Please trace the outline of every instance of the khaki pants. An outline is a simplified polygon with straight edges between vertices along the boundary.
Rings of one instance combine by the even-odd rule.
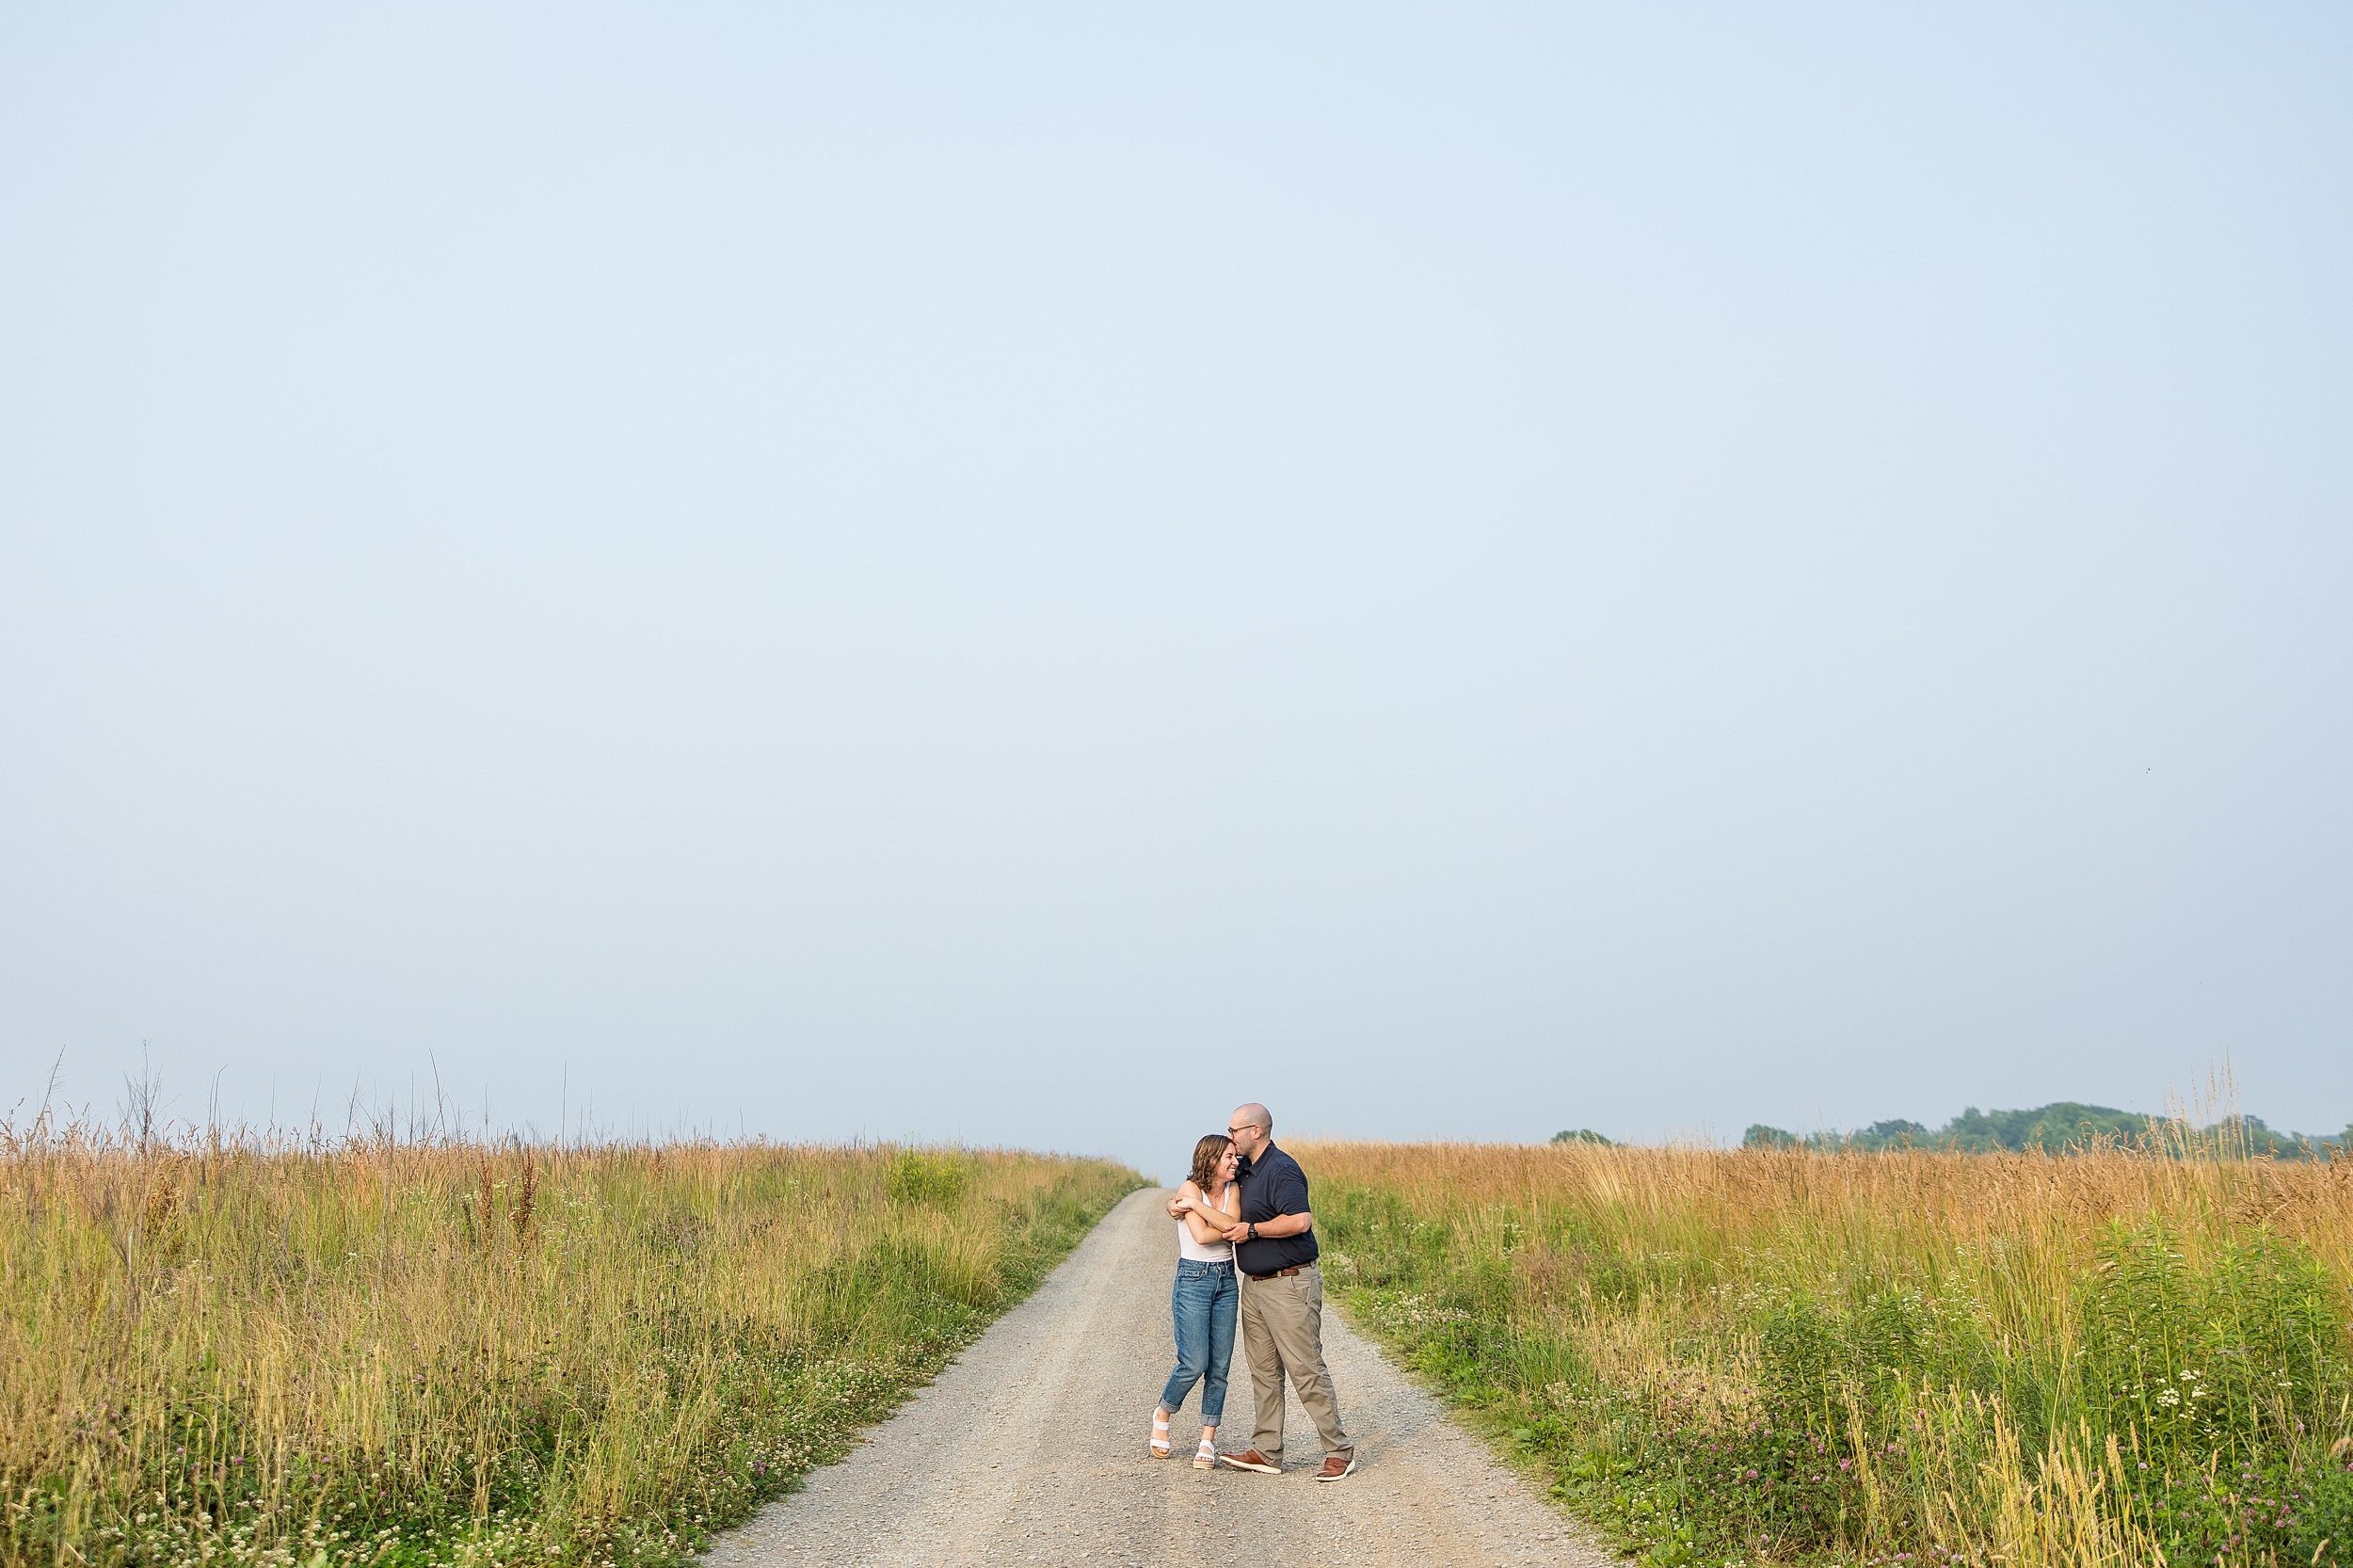
[[[1322,1289],[1319,1269],[1310,1264],[1290,1276],[1241,1280],[1241,1328],[1253,1387],[1256,1425],[1254,1447],[1270,1461],[1280,1463],[1284,1442],[1285,1407],[1283,1386],[1286,1376],[1317,1427],[1328,1455],[1352,1456],[1354,1445],[1341,1426],[1331,1377],[1325,1365],[1321,1341]]]

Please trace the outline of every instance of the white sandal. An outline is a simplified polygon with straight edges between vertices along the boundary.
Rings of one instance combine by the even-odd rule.
[[[1201,1470],[1214,1469],[1217,1462],[1217,1452],[1214,1443],[1205,1437],[1200,1443],[1193,1463],[1193,1467]]]
[[[1152,1435],[1149,1446],[1153,1458],[1169,1458],[1173,1452],[1169,1437],[1169,1425],[1170,1414],[1156,1409],[1152,1424]]]

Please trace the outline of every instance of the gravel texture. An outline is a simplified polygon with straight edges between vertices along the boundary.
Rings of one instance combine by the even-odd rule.
[[[1197,1392],[1173,1425],[1176,1457],[1154,1460],[1145,1450],[1150,1411],[1174,1357],[1168,1300],[1176,1243],[1162,1192],[1127,1198],[1043,1285],[849,1456],[712,1544],[706,1568],[780,1568],[784,1565],[1156,1565],[1236,1558],[1290,1568],[1334,1565],[1610,1564],[1617,1560],[1588,1540],[1327,1307],[1323,1336],[1344,1417],[1358,1445],[1358,1472],[1337,1484],[1311,1480],[1321,1455],[1312,1424],[1293,1400],[1286,1421],[1288,1471],[1279,1477],[1191,1467]],[[1245,1353],[1236,1349],[1222,1447],[1248,1447],[1251,1403]]]

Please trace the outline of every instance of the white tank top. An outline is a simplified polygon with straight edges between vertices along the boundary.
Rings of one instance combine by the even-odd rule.
[[[1195,1240],[1186,1218],[1180,1216],[1176,1222],[1181,1259],[1209,1262],[1228,1262],[1232,1260],[1233,1247],[1231,1242],[1221,1240],[1206,1243]],[[1227,1183],[1225,1204],[1232,1203],[1238,1192],[1238,1183]],[[1221,1204],[1216,1210],[1230,1217],[1238,1213],[1238,1208]]]

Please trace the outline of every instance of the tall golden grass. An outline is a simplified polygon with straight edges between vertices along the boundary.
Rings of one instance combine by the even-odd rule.
[[[2017,1156],[1545,1146],[1320,1144],[1295,1150],[1313,1178],[1328,1275],[1363,1323],[1482,1414],[1500,1440],[1545,1469],[1562,1497],[1653,1562],[1953,1561],[2025,1564],[2353,1562],[2353,1398],[2346,1291],[2353,1279],[2353,1161],[2279,1163],[2180,1142]]]
[[[835,1450],[1034,1282],[1137,1177],[1107,1163],[1005,1152],[703,1144],[537,1147],[443,1140],[291,1144],[213,1136],[157,1144],[40,1124],[0,1140],[0,1555],[6,1564],[651,1562],[669,1560]]]

